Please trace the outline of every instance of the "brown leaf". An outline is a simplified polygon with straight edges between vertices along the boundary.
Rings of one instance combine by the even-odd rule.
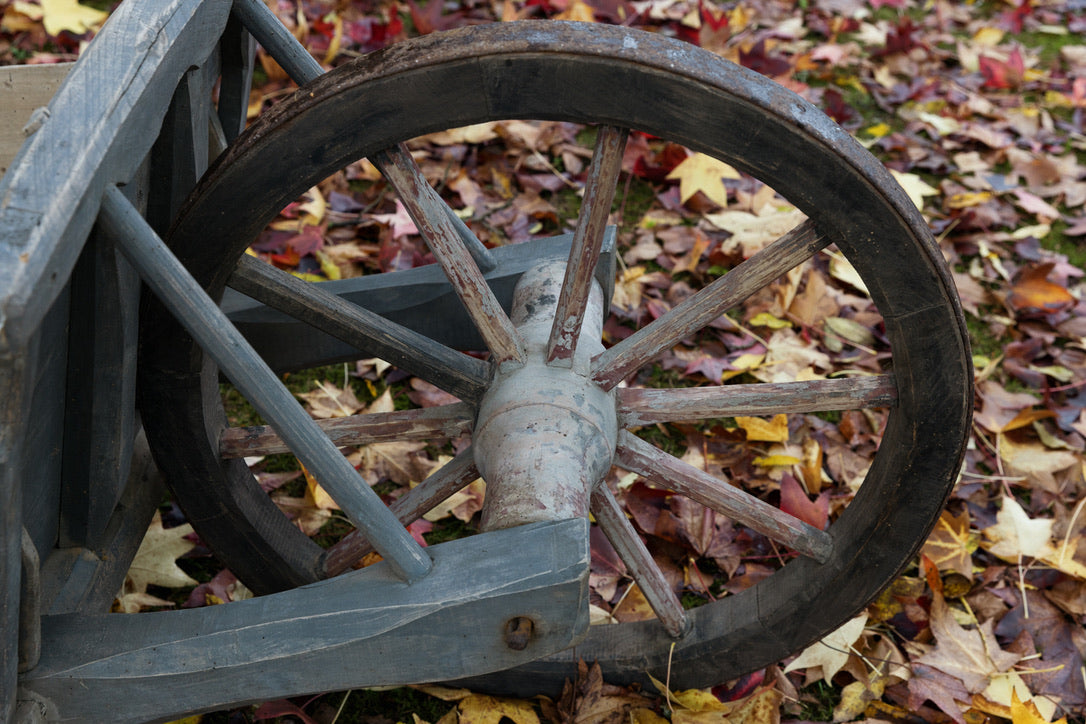
[[[1051,314],[1065,310],[1075,305],[1077,301],[1065,287],[1047,279],[1054,266],[1053,261],[1024,268],[1015,280],[1007,301],[1014,312],[1025,317]]]
[[[931,629],[936,639],[936,648],[914,660],[939,670],[943,673],[961,680],[967,691],[971,693],[980,693],[987,687],[993,675],[1007,671],[1020,659],[1019,655],[1007,652],[1000,648],[992,630],[993,622],[987,621],[973,629],[965,629],[955,621],[941,595],[935,593],[933,597],[929,621]]]
[[[944,510],[934,529],[922,548],[921,553],[929,557],[937,566],[940,571],[955,571],[971,581],[973,577],[972,554],[978,546],[977,535],[970,530],[970,522],[968,510],[963,509],[960,515],[954,516],[950,511]]]

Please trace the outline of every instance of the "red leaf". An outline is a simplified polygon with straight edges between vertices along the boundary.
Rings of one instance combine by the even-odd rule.
[[[792,475],[786,474],[782,479],[780,488],[781,498],[780,509],[820,530],[824,530],[828,526],[829,503],[828,491],[822,493],[813,501],[809,498],[807,493]]]
[[[997,89],[1009,89],[1014,88],[1021,84],[1024,76],[1024,62],[1020,50],[1016,47],[1010,54],[1006,62],[983,55],[979,57],[980,69],[985,79],[982,87]]]

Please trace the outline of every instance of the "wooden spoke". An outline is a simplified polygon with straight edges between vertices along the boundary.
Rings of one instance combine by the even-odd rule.
[[[802,263],[830,243],[829,239],[819,234],[812,221],[807,220],[771,245],[761,250],[717,280],[634,334],[596,357],[594,361],[594,379],[605,389],[611,389],[632,372],[651,361],[658,353],[698,330],[783,274]]]
[[[571,366],[582,324],[585,309],[591,288],[621,167],[628,130],[607,126],[599,128],[592,165],[588,174],[584,196],[549,339],[546,360],[548,364]]]
[[[478,267],[465,247],[445,205],[431,188],[406,148],[400,145],[381,151],[371,159],[397,193],[420,233],[444,271],[498,364],[509,362],[524,363],[524,354],[520,340],[515,328],[491,291]]]
[[[297,84],[301,85],[323,74],[323,68],[279,20],[271,9],[266,6],[262,0],[235,0],[232,7],[232,13]]]
[[[473,410],[466,402],[442,406],[382,413],[352,415],[347,417],[317,420],[317,424],[336,446],[354,446],[401,440],[434,440],[451,439],[471,431],[474,419]],[[219,443],[220,454],[224,459],[248,457],[289,452],[289,447],[271,426],[230,427],[222,433]]]
[[[422,482],[391,504],[390,509],[402,525],[407,526],[480,476],[475,465],[473,449],[469,447]],[[373,547],[363,532],[356,529],[330,548],[324,556],[321,564],[324,576],[335,576],[347,570],[369,553],[373,551]]]
[[[378,357],[465,400],[476,401],[482,394],[491,374],[486,363],[438,343],[423,335],[331,294],[318,284],[310,284],[247,255],[243,255],[228,283],[233,288],[374,356]]]
[[[383,556],[404,580],[413,581],[424,577],[432,567],[431,560],[353,467],[303,409],[202,288],[150,227],[119,189],[110,185],[103,196],[99,221],[104,231],[114,239],[125,256],[156,295],[263,417],[271,421],[292,450],[321,483],[352,521],[367,533]]]
[[[897,399],[897,390],[893,375],[885,375],[780,383],[748,384],[676,389],[654,389],[626,388],[618,390],[617,408],[621,426],[632,427],[667,422],[699,420],[740,415],[766,415],[782,413],[799,413],[895,406]]]
[[[626,431],[620,431],[614,464],[643,476],[656,484],[686,496],[733,519],[806,556],[825,563],[832,551],[832,541],[829,535],[743,491],[663,452]]]
[[[623,561],[655,613],[670,635],[676,638],[683,636],[690,625],[681,604],[649,552],[606,485],[600,484],[593,492],[591,500],[591,510],[601,529]]]

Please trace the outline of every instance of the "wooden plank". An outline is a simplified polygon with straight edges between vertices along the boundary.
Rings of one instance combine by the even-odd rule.
[[[361,445],[402,440],[429,440],[438,441],[452,439],[471,431],[474,420],[473,408],[464,402],[434,407],[396,411],[389,413],[362,414],[316,421],[317,426],[338,446]],[[228,427],[219,438],[219,449],[223,458],[239,458],[288,452],[289,447],[271,426]]]
[[[46,107],[70,71],[73,63],[60,63],[20,66],[0,66],[0,176],[7,171],[33,126],[31,122],[32,116],[38,109]]]
[[[23,677],[22,687],[55,703],[58,720],[91,722],[131,722],[177,718],[186,713],[318,691],[429,682],[505,669],[572,646],[588,631],[587,589],[589,554],[586,520],[572,520],[532,525],[450,542],[430,548],[436,564],[433,575],[406,587],[384,563],[281,594],[197,609],[138,614],[46,616],[43,621],[43,655],[38,667]],[[505,641],[505,623],[516,617],[532,619],[531,636],[520,650]]]
[[[32,336],[68,278],[95,218],[103,189],[107,183],[127,182],[141,165],[155,138],[178,81],[190,67],[201,64],[214,50],[229,13],[230,0],[165,0],[155,3],[122,3],[77,63],[49,105],[49,116],[27,141],[16,162],[0,181],[0,320],[4,321],[0,344],[16,345]]]
[[[364,530],[382,556],[391,563],[404,580],[411,581],[424,577],[432,567],[431,561],[369,486],[359,483],[358,473],[303,409],[293,396],[228,321],[219,308],[153,231],[118,188],[110,187],[101,202],[100,226],[115,241],[149,287],[259,412],[276,426],[292,450],[320,482],[356,526]]]
[[[611,389],[637,369],[651,361],[658,353],[700,329],[774,280],[805,261],[831,242],[829,238],[819,234],[813,222],[806,221],[798,226],[674,308],[596,358],[593,367],[594,379],[606,389]]]
[[[618,390],[617,408],[621,426],[633,427],[666,422],[693,421],[740,415],[772,415],[782,413],[801,413],[896,406],[897,388],[892,374],[859,377],[791,382],[732,385],[671,389],[623,388]]]

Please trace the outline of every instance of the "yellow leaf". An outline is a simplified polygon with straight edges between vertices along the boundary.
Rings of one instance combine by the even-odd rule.
[[[694,689],[672,692],[671,698],[673,702],[688,710],[697,712],[708,711],[724,711],[729,708],[708,690]]]
[[[81,35],[100,26],[108,16],[108,13],[79,4],[76,0],[41,0],[44,28],[49,35],[55,36],[64,31],[69,31],[77,35]]]
[[[476,694],[463,699],[459,702],[459,724],[499,724],[503,718],[508,718],[515,724],[539,724],[539,719],[531,702],[526,700],[504,699]]]
[[[754,370],[761,366],[765,358],[765,354],[757,354],[747,353],[741,355],[731,362],[735,370],[725,370],[722,374],[722,382],[745,373],[749,371]]]
[[[340,509],[338,505],[311,474],[305,466],[300,463],[306,482],[306,490],[305,497],[307,501],[317,508],[323,510],[336,510]]]
[[[1036,704],[1037,699],[1032,697],[1028,698],[1026,702],[1019,701],[1017,690],[1012,690],[1010,709],[1012,720],[1012,724],[1048,724],[1051,713],[1047,716],[1043,716]],[[1066,717],[1064,717],[1052,724],[1066,724]]]
[[[939,195],[939,191],[922,180],[919,175],[908,173],[904,173],[891,169],[891,173],[902,187],[918,209],[923,209],[925,196]]]
[[[751,417],[739,416],[735,417],[736,424],[746,432],[747,441],[782,442],[787,442],[789,435],[787,414],[777,414],[770,422],[758,417]]]
[[[754,457],[753,464],[764,467],[789,467],[801,463],[800,459],[793,456],[785,455],[770,455],[763,457]]]
[[[850,655],[849,650],[862,635],[868,616],[864,613],[852,619],[836,630],[806,649],[784,669],[784,673],[812,667],[820,667],[823,679],[828,683],[846,664]]]
[[[734,724],[780,724],[780,706],[782,695],[772,687],[767,687],[745,698],[739,707],[730,714],[729,723]]]
[[[977,536],[971,531],[968,510],[956,517],[948,511],[943,511],[935,528],[922,549],[922,553],[932,560],[940,571],[954,571],[971,580],[973,575],[971,554],[978,548]]]
[[[840,722],[851,721],[864,713],[869,703],[880,698],[885,688],[886,679],[873,673],[871,682],[855,681],[845,686],[841,692],[841,700],[834,709],[833,716],[833,722]]]
[[[779,329],[793,326],[790,321],[781,319],[768,312],[761,312],[749,320],[749,324],[753,326],[764,326],[773,329]]]
[[[867,134],[872,136],[875,138],[881,138],[889,134],[893,129],[886,123],[882,122],[864,129]]]
[[[324,251],[317,249],[314,255],[318,261],[322,272],[329,280],[336,280],[341,279],[342,275],[338,265]]]
[[[986,191],[978,192],[966,192],[955,194],[947,198],[947,206],[952,209],[960,209],[980,205],[990,200],[993,196],[992,192]]]
[[[727,192],[721,179],[739,179],[740,175],[733,167],[704,154],[696,153],[688,157],[673,169],[667,179],[680,181],[680,202],[684,203],[696,193],[700,191],[716,204],[723,207],[727,205]]]
[[[992,553],[1005,560],[1016,562],[1019,557],[1033,557],[1043,554],[1050,546],[1054,521],[1050,519],[1031,519],[1013,497],[1005,495],[1002,500],[1002,506],[997,516],[997,523],[984,529],[984,534],[990,543],[984,547]]]
[[[176,565],[176,560],[190,551],[196,545],[184,538],[194,532],[190,523],[167,529],[163,527],[160,515],[156,512],[149,528],[130,566],[127,578],[132,584],[132,591],[145,592],[148,585],[155,585],[170,588],[178,588],[198,585],[196,581]]]
[[[993,27],[982,27],[973,35],[973,41],[980,45],[993,48],[998,45],[1002,41],[1004,34],[1003,30]]]
[[[595,18],[593,8],[580,0],[573,0],[565,11],[555,16],[555,19],[562,20],[582,22],[594,22]]]

